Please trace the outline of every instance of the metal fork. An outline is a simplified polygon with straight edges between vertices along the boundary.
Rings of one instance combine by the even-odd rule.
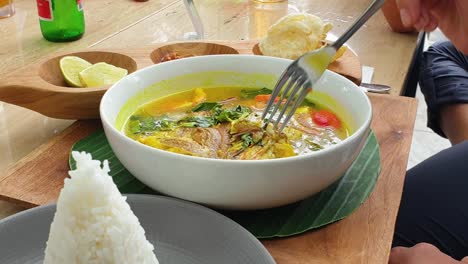
[[[193,39],[203,39],[204,37],[204,27],[202,21],[193,1],[194,0],[183,0],[183,1],[188,13],[194,28],[196,32],[188,32],[184,34],[184,39],[188,40]]]
[[[309,52],[303,55],[289,65],[287,69],[283,72],[275,86],[265,109],[262,115],[262,120],[265,120],[265,126],[272,122],[276,129],[281,122],[280,133],[290,120],[296,110],[310,91],[312,90],[312,86],[317,82],[330,63],[337,50],[374,14],[378,11],[383,4],[385,0],[374,0],[364,13],[358,19],[345,33],[332,44],[321,48],[315,51]],[[277,117],[275,115],[280,108],[281,110]],[[287,116],[283,119],[286,112]]]

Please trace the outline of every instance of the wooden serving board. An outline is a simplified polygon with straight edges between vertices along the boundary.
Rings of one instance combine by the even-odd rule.
[[[190,42],[162,43],[150,46],[132,49],[111,49],[107,50],[97,49],[88,49],[72,53],[51,55],[35,64],[28,66],[5,77],[0,77],[0,100],[36,111],[49,117],[65,119],[90,119],[99,118],[99,104],[102,96],[110,86],[94,88],[76,88],[68,87],[61,73],[59,66],[59,60],[64,56],[69,55],[78,56],[93,63],[104,62],[127,69],[129,73],[160,62],[163,57],[172,52],[176,52],[181,56],[190,55],[197,56],[219,54],[254,54],[254,48],[258,41],[214,41],[210,42]],[[359,85],[361,81],[361,64],[356,54],[348,50],[343,56],[330,65],[329,69],[346,77]]]

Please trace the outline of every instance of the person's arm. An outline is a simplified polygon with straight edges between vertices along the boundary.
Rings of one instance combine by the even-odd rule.
[[[444,132],[447,137],[453,145],[460,143],[468,139],[468,104],[453,104],[442,107],[440,114],[440,126]]]
[[[458,261],[443,253],[438,249],[434,246],[426,243],[420,243],[411,248],[397,247],[392,249],[390,257],[389,264],[455,264],[468,263],[468,258],[464,258],[462,261]]]
[[[468,54],[468,0],[397,0],[397,4],[400,11],[401,21],[405,26],[412,26],[421,31],[432,31],[436,28],[439,27],[443,33],[447,36],[458,49],[465,54]]]

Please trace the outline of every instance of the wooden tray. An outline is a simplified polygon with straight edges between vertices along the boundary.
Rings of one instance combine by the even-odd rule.
[[[129,73],[160,62],[162,57],[172,52],[176,52],[181,55],[193,55],[197,56],[219,54],[255,54],[254,48],[258,41],[215,41],[211,42],[189,42],[165,43],[134,49],[115,49],[105,50],[89,49],[67,54],[54,54],[38,62],[1,79],[0,80],[0,100],[9,103],[28,108],[50,117],[66,119],[90,119],[99,118],[99,101],[109,86],[94,88],[75,88],[67,87],[59,68],[59,61],[61,57],[68,55],[78,56],[93,63],[100,62],[106,62],[127,69]],[[356,54],[348,50],[342,57],[330,65],[329,69],[343,75],[359,85],[361,81],[361,64]]]

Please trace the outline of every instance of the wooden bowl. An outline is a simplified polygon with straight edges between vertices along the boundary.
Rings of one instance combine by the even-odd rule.
[[[356,53],[348,48],[341,58],[339,58],[329,65],[328,69],[344,76],[352,81],[358,85],[362,84],[361,83],[362,77],[362,69],[360,61]],[[263,56],[258,43],[252,47],[252,54],[259,55]]]
[[[90,51],[88,52],[80,52],[63,55],[59,56],[49,59],[40,65],[38,75],[44,80],[55,86],[70,87],[65,81],[62,74],[60,70],[59,63],[60,59],[66,56],[76,56],[81,58],[93,64],[100,62],[104,62],[121,68],[127,69],[129,74],[137,70],[137,65],[135,61],[131,57],[118,53],[113,52],[95,51]],[[95,87],[105,89],[108,87]]]
[[[65,56],[78,56],[92,63],[104,62],[127,69],[129,73],[133,72],[137,70],[137,62],[129,56],[118,52],[98,51],[85,51],[73,53],[56,55],[47,58],[37,63],[18,70],[7,76],[0,83],[0,100],[9,103],[24,107],[35,111],[50,117],[65,119],[88,119],[99,118],[99,106],[101,98],[105,92],[110,86],[106,86],[93,88],[76,88],[68,87],[62,75],[59,65],[59,60]]]
[[[253,46],[252,51],[252,53],[255,55],[263,55],[259,47],[259,43],[257,43]]]
[[[181,57],[202,56],[206,55],[227,54],[239,54],[239,51],[229,46],[214,43],[192,42],[187,42],[183,43],[176,43],[168,45],[163,46],[156,49],[150,54],[151,59],[155,64],[163,62],[167,59],[167,56],[171,56],[173,55]]]

